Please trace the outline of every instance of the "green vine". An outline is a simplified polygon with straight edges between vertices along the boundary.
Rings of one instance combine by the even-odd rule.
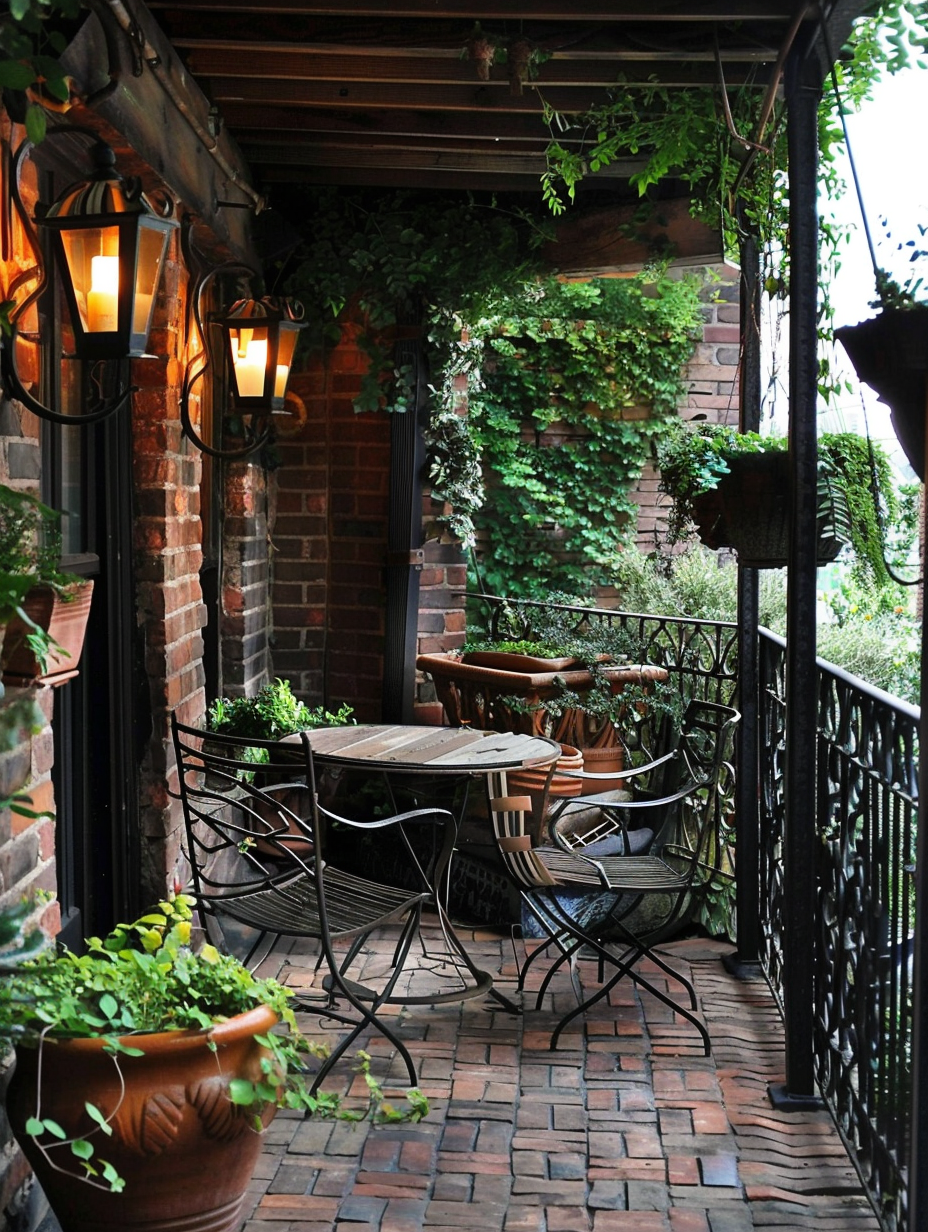
[[[721,230],[726,252],[737,260],[741,220],[760,237],[765,257],[763,279],[769,296],[785,302],[789,292],[789,208],[785,107],[778,102],[762,125],[765,91],[758,80],[728,90],[718,84],[669,89],[654,78],[642,83],[623,78],[612,91],[609,103],[579,115],[563,115],[545,103],[544,116],[550,135],[542,184],[543,197],[553,214],[562,214],[581,180],[621,158],[640,157],[645,165],[629,181],[644,198],[661,182],[675,178],[690,190],[692,215]],[[880,75],[927,63],[928,29],[924,5],[917,0],[888,0],[856,22],[848,46],[830,50],[839,57],[833,73],[844,105],[856,109],[869,98]],[[819,112],[820,195],[824,202],[842,196],[846,186],[836,167],[845,143],[835,96],[827,82]],[[819,314],[821,337],[831,341],[834,311],[827,289],[840,264],[850,234],[823,210],[819,224],[821,279]],[[829,400],[845,386],[835,378],[827,349],[820,357],[819,393]]]
[[[469,378],[469,422],[483,459],[489,499],[475,516],[483,550],[484,584],[495,593],[544,597],[553,586],[587,592],[591,586],[607,580],[635,523],[635,507],[627,493],[640,476],[653,437],[675,413],[682,391],[682,371],[690,357],[701,318],[699,289],[695,279],[647,281],[643,278],[566,283],[552,279],[533,285],[477,321],[468,321],[465,352]],[[447,373],[456,376],[460,369],[451,363]]]
[[[306,305],[305,347],[322,350],[338,342],[346,309],[363,323],[358,342],[371,361],[354,409],[404,411],[412,404],[411,370],[396,364],[393,352],[396,325],[407,322],[426,329],[432,350],[439,347],[456,315],[472,316],[494,297],[515,289],[538,270],[537,247],[553,233],[549,222],[532,218],[526,211],[505,211],[488,198],[484,203],[467,194],[426,199],[403,191],[391,195],[341,192],[334,188],[305,192],[306,239],[295,254],[296,265],[286,277],[287,291]]]

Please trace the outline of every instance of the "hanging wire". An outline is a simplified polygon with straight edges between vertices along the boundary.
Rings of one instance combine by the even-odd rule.
[[[831,65],[830,76],[840,121],[850,170],[874,276],[877,296],[880,292],[880,269],[865,207],[860,180],[847,126],[845,106],[839,84],[826,21],[821,26],[827,56]],[[884,566],[889,577],[898,584],[904,586],[920,586],[924,578],[906,579],[898,575],[886,556],[886,524],[877,481],[875,452],[869,428],[866,404],[862,390],[859,389],[870,465],[870,489],[882,542],[882,553]]]

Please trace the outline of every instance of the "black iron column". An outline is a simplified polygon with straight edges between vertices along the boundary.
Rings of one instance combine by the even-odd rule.
[[[741,969],[746,976],[756,974],[760,950],[760,862],[759,858],[758,667],[759,582],[757,569],[740,567],[738,578],[738,705],[742,716],[737,738],[736,859],[737,952],[727,966],[737,974]],[[760,426],[761,380],[760,314],[761,306],[760,251],[755,230],[747,223],[744,209],[739,209],[741,277],[740,298],[741,371],[740,376],[740,431],[758,431]]]
[[[426,404],[426,382],[423,370],[421,338],[417,337],[396,343],[396,363],[398,368],[409,368],[415,395],[413,406],[403,413],[391,415],[391,448],[383,690],[382,717],[385,722],[408,723],[413,721],[420,579],[422,567],[422,473],[424,465],[424,446],[420,420]]]
[[[790,257],[789,404],[790,512],[787,626],[784,887],[785,924],[784,928],[786,1087],[771,1092],[772,1099],[796,1110],[816,1100],[813,1058],[813,1033],[816,890],[816,770],[818,698],[816,668],[817,370],[818,224],[817,214],[818,108],[821,92],[819,63],[805,58],[801,39],[788,57],[785,76],[788,129]]]
[[[919,797],[917,849],[915,877],[915,939],[912,978],[913,996],[911,1047],[912,1082],[911,1135],[908,1176],[908,1227],[911,1232],[924,1232],[928,1227],[928,1063],[923,1034],[928,1008],[928,826],[921,825],[923,810],[921,802],[928,798],[928,632],[923,599],[922,621],[919,750]],[[928,503],[923,502],[922,544],[928,543]],[[928,416],[928,381],[926,381],[925,399]],[[928,439],[926,439],[926,458],[928,458]]]

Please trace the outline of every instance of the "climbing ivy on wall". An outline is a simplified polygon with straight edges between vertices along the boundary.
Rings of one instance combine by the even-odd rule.
[[[541,597],[555,587],[581,593],[607,580],[635,524],[635,506],[627,494],[640,475],[654,437],[678,406],[683,388],[683,368],[691,357],[701,321],[699,285],[695,279],[642,278],[566,283],[551,279],[528,286],[481,319],[467,322],[468,420],[483,461],[488,499],[474,517],[482,549],[482,583],[494,593]],[[451,362],[448,374],[461,370]]]

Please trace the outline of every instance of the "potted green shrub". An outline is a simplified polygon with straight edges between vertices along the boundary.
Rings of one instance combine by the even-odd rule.
[[[59,565],[61,541],[58,515],[31,495],[0,484],[0,624],[4,630],[0,652],[0,670],[7,682],[23,683],[39,677],[52,683],[76,670],[84,641],[93,588],[92,580],[61,572]]]
[[[0,1034],[16,1045],[17,1063],[6,1101],[12,1128],[40,1181],[65,1232],[90,1232],[103,1226],[148,1232],[194,1226],[217,1232],[237,1232],[244,1195],[262,1144],[261,1134],[279,1107],[339,1114],[334,1096],[312,1095],[303,1073],[306,1054],[314,1050],[297,1029],[288,991],[275,981],[257,978],[239,962],[206,944],[196,952],[191,948],[191,898],[180,895],[162,902],[131,925],[120,925],[105,939],[90,938],[87,955],[48,952],[0,980]],[[411,1092],[408,1109],[399,1113],[383,1104],[376,1083],[369,1079],[373,1095],[372,1114],[391,1119],[420,1117],[428,1109],[418,1092]]]
[[[789,518],[789,468],[786,438],[739,432],[726,425],[676,422],[660,439],[656,450],[662,490],[672,498],[667,537],[673,543],[694,526],[702,542],[709,548],[733,547],[741,563],[759,568],[783,567],[787,561]],[[887,517],[894,516],[896,501],[888,458],[879,446],[853,433],[834,433],[819,437],[818,563],[833,561],[846,543],[851,545],[859,574],[880,580],[885,576],[879,499]]]
[[[254,737],[273,740],[303,730],[326,726],[339,726],[353,722],[351,707],[346,704],[333,713],[320,706],[311,708],[294,696],[290,682],[279,677],[265,684],[254,697],[218,698],[211,703],[207,712],[207,727],[209,731],[231,736]]]

